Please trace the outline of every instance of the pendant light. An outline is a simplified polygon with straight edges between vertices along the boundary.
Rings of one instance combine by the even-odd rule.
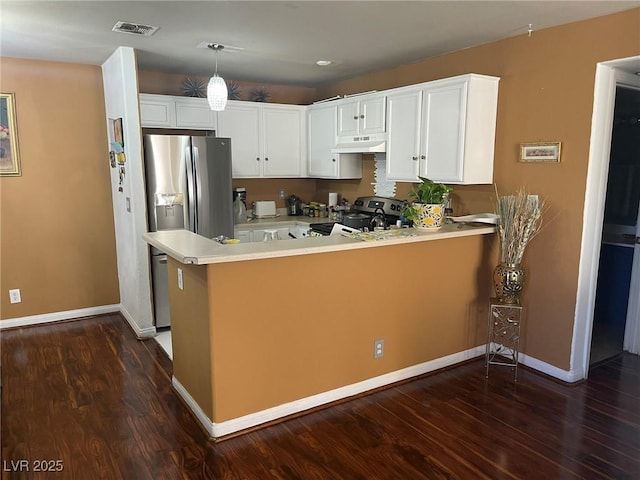
[[[215,72],[208,83],[207,92],[207,97],[210,108],[214,111],[224,111],[227,101],[228,93],[226,84],[223,78],[218,75],[217,70],[217,53],[225,47],[220,44],[209,44],[208,47],[216,52]]]

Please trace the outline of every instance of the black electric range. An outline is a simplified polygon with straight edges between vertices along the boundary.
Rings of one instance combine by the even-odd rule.
[[[340,223],[344,225],[364,231],[368,230],[371,219],[382,210],[389,225],[394,224],[400,218],[402,210],[407,201],[404,201],[385,197],[372,196],[368,197],[358,197],[354,203],[352,212],[346,213]],[[334,224],[339,222],[328,222],[324,223],[316,223],[310,224],[311,234],[316,236],[321,235],[329,235],[333,228]]]

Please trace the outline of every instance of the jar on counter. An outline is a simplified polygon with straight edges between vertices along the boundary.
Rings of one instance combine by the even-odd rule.
[[[320,204],[319,207],[319,216],[322,217],[327,217],[327,208],[326,204]]]

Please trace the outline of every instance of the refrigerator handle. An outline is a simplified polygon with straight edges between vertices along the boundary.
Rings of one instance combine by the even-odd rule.
[[[192,157],[194,176],[195,191],[194,200],[196,206],[195,213],[195,227],[194,232],[202,235],[204,230],[206,229],[206,221],[202,217],[205,213],[206,208],[203,204],[202,194],[203,190],[202,179],[203,174],[201,166],[200,152],[198,147],[192,144]]]
[[[185,150],[185,160],[187,183],[187,224],[186,226],[188,230],[197,233],[197,222],[196,199],[196,188],[194,166],[192,155],[192,149],[189,145]]]

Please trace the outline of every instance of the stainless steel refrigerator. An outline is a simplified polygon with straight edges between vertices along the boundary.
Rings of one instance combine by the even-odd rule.
[[[144,155],[148,209],[148,231],[186,229],[208,238],[212,238],[222,235],[233,238],[234,230],[232,206],[231,153],[231,139],[225,138],[172,135],[144,135]],[[153,246],[151,252],[151,274],[156,328],[170,326],[168,294],[167,256]]]

